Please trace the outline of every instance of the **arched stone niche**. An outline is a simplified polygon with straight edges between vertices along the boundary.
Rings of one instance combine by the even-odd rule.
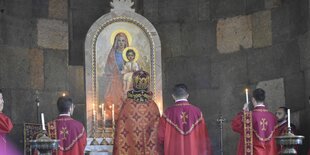
[[[121,102],[117,100],[120,98],[118,97],[125,98],[124,79],[124,66],[126,62],[125,60],[121,65],[121,58],[126,59],[126,51],[125,53],[120,50],[124,45],[117,44],[123,40],[128,45],[123,51],[133,49],[136,53],[135,57],[138,58],[135,62],[137,63],[140,69],[142,68],[150,73],[151,77],[151,83],[150,90],[154,94],[153,98],[162,113],[163,108],[162,95],[162,79],[161,56],[161,46],[160,39],[156,30],[152,24],[144,17],[136,13],[131,7],[134,3],[129,0],[114,0],[111,3],[112,8],[110,12],[100,17],[90,28],[87,34],[85,42],[85,77],[86,99],[87,127],[88,135],[94,136],[94,131],[104,127],[111,128],[113,123],[112,105],[114,104],[114,119],[117,119],[117,115],[118,111],[121,106]],[[122,87],[122,90],[118,87]]]

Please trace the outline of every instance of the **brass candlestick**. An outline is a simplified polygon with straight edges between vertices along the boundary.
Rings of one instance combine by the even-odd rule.
[[[288,133],[286,135],[282,136],[280,136],[276,137],[276,141],[279,145],[283,146],[283,148],[280,153],[282,155],[296,155],[297,153],[296,149],[295,151],[295,146],[298,145],[302,145],[304,137],[305,136],[298,135],[294,135],[291,131],[291,127],[288,127]]]
[[[111,143],[110,141],[109,145],[114,145],[114,141],[115,129],[115,123],[112,124],[111,133]]]
[[[93,139],[91,143],[89,144],[92,145],[99,145],[99,143],[96,138],[97,137],[93,137]]]
[[[109,145],[109,144],[105,137],[104,137],[101,143],[99,144],[102,145]]]
[[[99,143],[96,138],[96,123],[94,118],[93,124],[93,128],[92,135],[93,139],[91,143],[89,144],[92,145],[99,145]]]
[[[101,145],[108,145],[109,144],[107,140],[106,139],[105,132],[105,128],[103,128],[102,133],[102,138],[103,138],[100,144]]]

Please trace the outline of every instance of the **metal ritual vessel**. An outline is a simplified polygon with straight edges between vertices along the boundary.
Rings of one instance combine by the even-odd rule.
[[[52,139],[46,136],[45,132],[43,135],[35,140],[31,140],[29,141],[30,145],[30,149],[33,150],[33,149],[38,151],[39,153],[39,155],[52,155],[53,150],[57,150],[58,149],[59,141],[59,140]]]
[[[304,137],[305,136],[298,135],[294,135],[291,131],[291,127],[288,128],[288,133],[282,136],[280,136],[276,137],[276,140],[277,144],[282,146],[283,148],[281,150],[280,154],[283,155],[297,155],[297,152],[295,148],[298,145],[302,145]]]

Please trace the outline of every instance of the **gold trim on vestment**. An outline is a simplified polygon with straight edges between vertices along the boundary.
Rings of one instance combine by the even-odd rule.
[[[70,117],[66,117],[68,118],[64,117],[66,118],[61,117],[63,118],[58,118],[55,120],[61,120],[65,121],[74,120]]]
[[[53,122],[48,123],[48,134],[51,139],[58,139],[57,136],[57,134],[56,121],[51,121]]]
[[[268,112],[268,110],[266,109],[255,109],[252,111],[263,112]]]
[[[177,104],[172,105],[174,106],[178,106],[191,105],[188,103],[179,103]]]
[[[173,121],[171,121],[164,113],[163,116],[169,124],[173,125],[182,135],[186,135],[190,133],[194,128],[202,119],[203,118],[202,116],[202,112],[199,118],[200,119],[197,119],[195,123],[192,124],[188,131],[184,132],[183,130],[179,128],[177,124],[173,123]]]
[[[247,155],[253,155],[253,133],[252,116],[252,112],[250,111],[244,111],[243,113],[243,117],[244,123],[243,121],[244,129],[244,154]]]
[[[53,124],[55,133],[51,133],[52,128],[49,126],[52,124],[48,123],[48,127],[49,137],[53,139],[58,139],[57,134],[57,126],[56,121],[58,120],[62,120],[66,121],[73,120],[70,116],[69,118],[59,118],[51,122]],[[82,132],[76,137],[75,138],[68,147],[65,147],[65,148],[59,145],[59,150],[63,151],[67,151],[71,149],[76,142],[82,137],[85,131],[84,127],[83,126]]]
[[[264,138],[260,136],[259,135],[255,130],[253,130],[256,136],[260,141],[265,141],[263,142],[269,141],[272,137],[275,130],[275,128],[267,138]]]
[[[276,125],[273,130],[267,138],[264,138],[259,135],[255,130],[253,130],[256,136],[260,141],[265,141],[263,142],[268,141],[272,138],[272,137],[275,130],[278,126]],[[268,110],[266,109],[255,109],[252,111],[263,112],[268,112]]]
[[[60,146],[59,147],[60,150],[62,151],[66,151],[70,150],[73,146],[83,135],[85,131],[84,126],[83,129],[81,133],[75,138],[69,146],[65,148]]]

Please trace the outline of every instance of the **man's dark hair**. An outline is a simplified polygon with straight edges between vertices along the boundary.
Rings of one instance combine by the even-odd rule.
[[[133,53],[134,57],[135,56],[135,52],[131,49],[130,49],[126,51],[126,55],[127,57],[129,53]]]
[[[187,94],[188,96],[188,90],[186,85],[184,84],[176,84],[173,89],[173,95],[177,98],[181,98],[186,96]]]
[[[57,101],[57,105],[59,113],[61,114],[68,113],[70,108],[73,104],[72,99],[68,97],[64,96],[60,97],[59,97]]]
[[[254,99],[258,102],[263,102],[265,99],[265,91],[263,89],[259,88],[257,90],[256,88],[253,92],[253,95]]]
[[[288,108],[286,107],[279,107],[279,109],[284,109],[282,110],[286,113],[284,114],[288,114]]]

